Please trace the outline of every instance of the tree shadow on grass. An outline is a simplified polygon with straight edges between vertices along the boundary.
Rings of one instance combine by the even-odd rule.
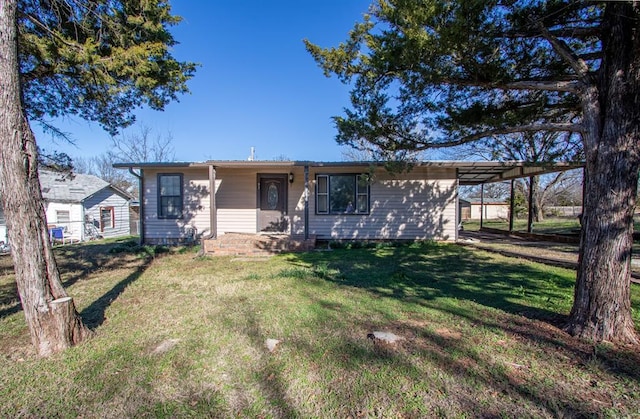
[[[297,417],[310,410],[335,417],[392,417],[404,415],[411,417],[453,416],[461,414],[477,417],[500,417],[506,414],[515,417],[597,417],[602,413],[600,405],[586,395],[572,394],[573,387],[541,381],[522,372],[519,366],[507,365],[463,335],[448,334],[409,320],[386,321],[388,313],[377,307],[367,307],[355,313],[351,304],[338,302],[326,294],[326,289],[309,270],[307,278],[295,277],[306,284],[298,289],[313,311],[315,318],[306,318],[300,329],[288,335],[276,337],[285,339],[273,354],[269,354],[264,346],[267,331],[272,329],[270,316],[260,316],[254,301],[243,298],[229,298],[228,305],[234,307],[233,319],[243,319],[235,327],[248,337],[259,358],[255,363],[253,377],[263,398],[281,417]],[[378,328],[389,328],[406,339],[392,347],[379,350],[366,334]],[[290,376],[292,368],[301,368],[303,377],[307,368],[314,382],[307,384],[312,389],[307,399],[298,397]],[[237,415],[258,415],[251,406],[238,406]],[[478,325],[483,317],[478,312]],[[487,320],[488,327],[495,326]],[[253,383],[246,383],[249,389]]]
[[[590,397],[606,397],[606,391],[592,394],[574,394],[572,387],[538,380],[535,375],[528,375],[526,365],[510,364],[497,359],[492,352],[479,348],[474,340],[454,331],[441,331],[428,327],[428,319],[422,324],[407,319],[385,322],[386,312],[376,313],[376,308],[367,307],[366,312],[345,316],[351,310],[334,301],[326,301],[323,293],[314,291],[311,286],[306,296],[311,304],[322,308],[315,312],[322,317],[318,324],[331,324],[332,330],[317,331],[325,346],[321,359],[311,361],[347,378],[324,384],[328,387],[322,390],[340,398],[343,406],[350,406],[350,411],[340,412],[345,415],[358,416],[361,408],[367,414],[368,393],[358,397],[353,385],[364,387],[381,393],[398,391],[396,386],[378,378],[392,374],[400,380],[407,380],[406,386],[412,388],[414,393],[400,396],[401,400],[396,402],[401,409],[414,397],[431,411],[409,411],[408,416],[438,415],[438,409],[454,414],[457,410],[475,417],[500,417],[507,412],[514,416],[599,417],[602,413],[601,400],[595,400]],[[535,341],[546,336],[535,330],[534,325],[525,319],[511,327],[483,316],[485,309],[470,318],[472,324],[503,328],[507,333],[522,334],[527,327],[532,330],[526,336]],[[390,329],[406,339],[394,346],[376,350],[375,344],[364,336],[377,328]],[[317,352],[317,343],[293,337],[284,342],[312,359]],[[519,399],[527,401],[541,410],[531,412]],[[565,357],[561,350],[558,358]],[[523,341],[522,335],[515,339]],[[342,334],[336,339],[336,333]]]
[[[11,282],[0,284],[0,306],[4,306],[6,308],[0,309],[0,319],[7,317],[20,311],[21,309],[21,305],[19,299],[17,288],[15,281]]]
[[[85,325],[92,329],[96,328],[103,324],[105,320],[105,314],[106,310],[125,290],[129,285],[137,280],[146,270],[150,264],[152,259],[147,258],[144,264],[137,267],[135,271],[119,282],[111,289],[93,302],[80,313],[81,316]]]
[[[573,288],[573,280],[552,272],[545,272],[528,263],[515,263],[501,264],[490,257],[455,246],[425,243],[408,246],[392,246],[375,249],[338,250],[333,252],[305,253],[291,256],[294,263],[299,262],[306,266],[312,265],[318,275],[324,279],[340,285],[365,289],[382,297],[393,298],[418,304],[445,297],[474,301],[479,304],[536,319],[555,323],[563,321],[564,315],[548,308],[523,304],[529,296],[541,301],[546,301],[549,307],[554,307],[566,299],[567,292]]]
[[[130,255],[112,254],[111,249],[131,241],[129,237],[124,239],[106,242],[94,242],[54,247],[54,253],[61,276],[63,287],[68,288],[80,281],[87,279],[93,273],[101,269],[107,269],[114,270],[132,267],[139,263],[137,258],[132,260]],[[13,262],[10,256],[3,256],[0,260],[0,275],[10,277],[10,281],[0,283],[0,306],[5,306],[0,312],[0,319],[7,317],[22,310],[15,279],[13,275]],[[134,279],[127,278],[120,283],[125,287],[139,276],[140,272]],[[145,260],[144,264],[147,265],[151,261]],[[131,275],[135,276],[140,267]],[[94,324],[98,326],[104,320]],[[107,298],[106,294],[100,299]],[[96,302],[91,305],[95,307]]]
[[[288,394],[288,390],[289,384],[283,376],[283,367],[287,364],[280,361],[277,356],[270,354],[266,347],[266,340],[274,337],[265,335],[264,325],[256,312],[255,307],[247,302],[245,299],[241,299],[235,304],[235,310],[241,310],[246,323],[243,329],[252,345],[255,349],[260,359],[258,363],[259,367],[253,372],[259,386],[261,393],[273,409],[277,412],[277,416],[290,418],[297,417],[301,417],[301,413],[297,411]],[[257,412],[248,411],[239,413],[242,416],[255,416]]]
[[[114,269],[124,268],[131,263],[121,254],[116,254],[112,253],[115,248],[127,245],[131,243],[135,243],[134,239],[124,238],[123,239],[106,242],[94,242],[82,243],[61,247],[56,247],[54,250],[57,262],[62,275],[63,286],[67,288],[85,279],[92,273],[103,268]]]
[[[568,351],[580,362],[592,362],[597,351],[597,361],[617,375],[640,381],[640,356],[631,348],[598,348],[588,342],[573,338],[560,329],[565,322],[575,281],[573,275],[564,275],[553,269],[526,262],[501,263],[494,258],[459,246],[429,243],[406,246],[392,246],[375,249],[363,249],[302,253],[288,256],[292,262],[305,266],[311,265],[317,277],[341,286],[364,289],[378,297],[396,299],[421,306],[438,309],[467,319],[473,323],[499,329],[519,338]],[[509,322],[495,320],[481,307],[488,307],[510,313]],[[475,311],[457,303],[457,299],[471,301],[480,307]],[[640,309],[636,304],[633,309]]]

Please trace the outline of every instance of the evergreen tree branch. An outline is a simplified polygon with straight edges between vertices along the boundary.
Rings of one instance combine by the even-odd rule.
[[[553,48],[571,67],[581,79],[583,79],[589,76],[590,70],[586,62],[582,59],[561,39],[555,36],[541,23],[539,24],[542,36],[550,43]]]
[[[426,144],[425,145],[424,149],[429,148],[452,147],[466,144],[485,138],[494,136],[527,132],[538,132],[542,131],[559,132],[582,132],[582,125],[574,123],[538,123],[536,124],[532,124],[516,126],[511,126],[487,130],[462,137],[455,140]]]

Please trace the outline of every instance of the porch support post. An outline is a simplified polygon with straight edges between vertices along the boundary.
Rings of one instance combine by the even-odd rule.
[[[528,210],[528,217],[527,232],[530,233],[532,232],[533,224],[533,211],[532,213],[533,205],[533,176],[529,177],[529,189]]]
[[[309,166],[305,164],[304,169],[304,236],[305,240],[309,239]]]
[[[514,193],[514,189],[515,179],[512,179],[510,185],[510,201],[509,222],[509,232],[513,232],[514,222],[515,199]]]
[[[215,239],[217,238],[217,217],[216,194],[216,170],[214,166],[210,164],[209,169],[209,179],[210,201],[210,230],[211,228],[210,238]]]
[[[481,186],[480,193],[481,191],[480,204],[480,229],[484,228],[483,227],[484,213],[484,182]]]

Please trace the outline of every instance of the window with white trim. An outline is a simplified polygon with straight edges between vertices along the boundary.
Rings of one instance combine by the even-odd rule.
[[[316,177],[316,214],[369,214],[369,187],[368,176],[364,174],[318,174]]]
[[[70,212],[67,210],[56,210],[56,223],[61,224],[68,224],[70,221]]]
[[[183,204],[183,179],[182,174],[158,174],[158,218],[173,219],[182,218]]]

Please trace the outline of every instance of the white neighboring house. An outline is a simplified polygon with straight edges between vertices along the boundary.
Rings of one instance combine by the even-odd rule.
[[[510,205],[505,199],[485,198],[481,200],[478,198],[472,198],[470,199],[460,199],[460,206],[462,210],[461,220],[471,219],[478,220],[481,218],[481,212],[483,220],[498,219],[508,219]]]
[[[7,235],[7,231],[6,224],[1,204],[0,206],[0,242],[8,243]]]
[[[100,237],[115,237],[130,235],[130,225],[129,204],[132,198],[130,195],[105,181],[93,175],[60,173],[40,169],[39,177],[45,205],[47,222],[49,229],[62,228],[65,241],[82,241]],[[8,242],[6,225],[4,215],[0,206],[0,241]]]

